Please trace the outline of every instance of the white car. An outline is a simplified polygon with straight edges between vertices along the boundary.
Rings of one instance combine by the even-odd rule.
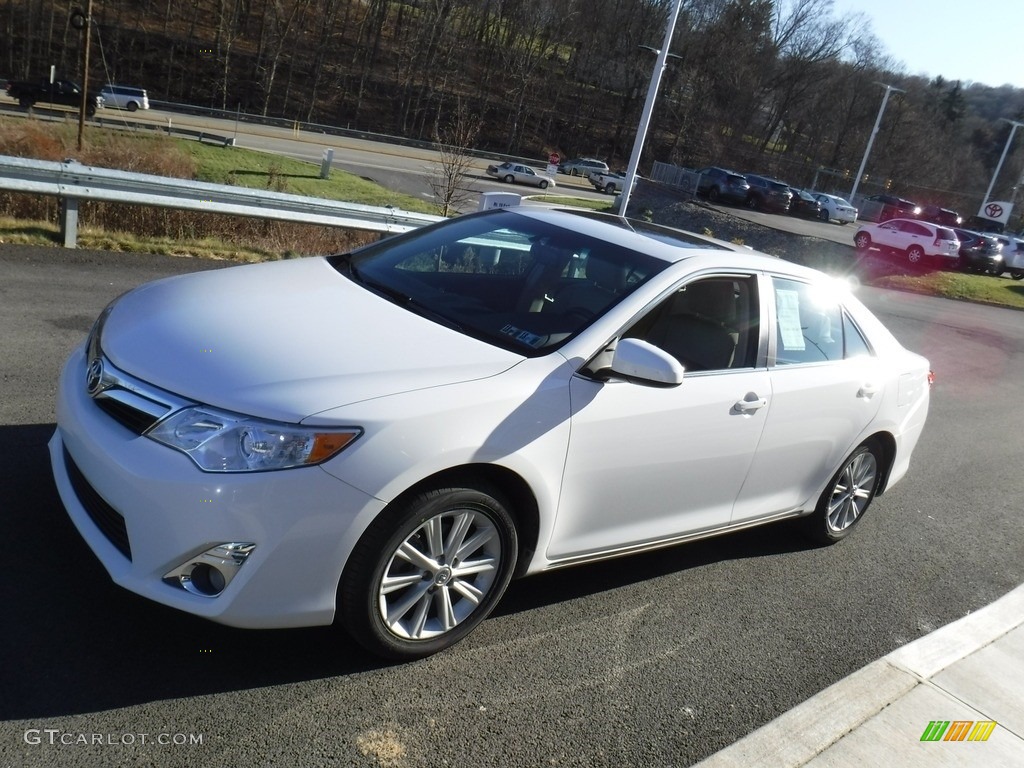
[[[946,268],[955,268],[958,264],[960,243],[954,231],[946,227],[914,219],[894,218],[881,223],[864,223],[854,236],[854,242],[858,250],[877,249],[885,253],[896,253],[905,255],[909,262],[916,265],[931,260]]]
[[[486,170],[487,174],[507,183],[517,183],[530,185],[545,189],[549,186],[557,186],[552,178],[539,174],[533,169],[528,166],[511,162],[506,162],[499,165],[490,165]]]
[[[147,90],[138,87],[107,84],[100,90],[100,96],[104,98],[105,106],[114,108],[125,109],[132,112],[142,109],[149,109],[150,105]]]
[[[845,199],[834,195],[817,192],[811,192],[815,199],[821,205],[820,218],[824,222],[835,221],[841,225],[856,222],[858,210]]]
[[[858,524],[871,501],[905,475],[929,411],[929,362],[904,348],[843,285],[815,271],[677,230],[602,214],[518,208],[471,214],[380,241],[349,254],[240,266],[165,279],[132,290],[107,306],[62,371],[50,454],[56,486],[74,524],[117,584],[157,602],[225,624],[252,628],[340,624],[373,653],[397,659],[422,658],[462,639],[494,608],[511,578],[675,544],[787,518],[803,517],[805,531],[818,542],[838,542]]]

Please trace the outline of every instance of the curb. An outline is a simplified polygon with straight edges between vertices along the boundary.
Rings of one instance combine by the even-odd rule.
[[[777,768],[803,766],[886,708],[955,663],[973,654],[1024,624],[1024,584],[994,602],[892,652],[826,689],[728,747],[697,764],[701,768]]]

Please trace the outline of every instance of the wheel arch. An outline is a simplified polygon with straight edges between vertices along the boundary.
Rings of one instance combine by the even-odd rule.
[[[882,460],[879,472],[878,484],[875,495],[877,497],[882,495],[888,484],[890,473],[895,461],[896,449],[896,438],[888,431],[878,431],[867,438],[860,444],[872,442],[879,446],[882,452]]]
[[[401,504],[407,499],[433,488],[461,485],[486,491],[489,486],[506,497],[512,506],[508,511],[516,521],[519,542],[517,562],[513,577],[522,576],[536,552],[540,528],[538,503],[535,494],[523,477],[512,470],[498,465],[481,463],[450,467],[423,478],[397,496],[389,505]]]

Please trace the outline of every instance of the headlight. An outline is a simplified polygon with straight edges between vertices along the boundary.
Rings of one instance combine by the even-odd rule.
[[[276,470],[318,464],[334,456],[359,436],[363,430],[358,428],[324,429],[261,420],[208,407],[196,406],[181,410],[158,424],[147,433],[148,437],[185,453],[205,472],[238,472]]]

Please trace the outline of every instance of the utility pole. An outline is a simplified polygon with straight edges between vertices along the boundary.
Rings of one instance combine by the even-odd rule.
[[[77,146],[80,152],[83,147],[83,137],[88,95],[89,63],[91,32],[91,22],[92,0],[88,0],[84,14],[78,9],[72,12],[71,21],[72,26],[82,31],[84,38],[82,66],[82,90],[79,119]]]

